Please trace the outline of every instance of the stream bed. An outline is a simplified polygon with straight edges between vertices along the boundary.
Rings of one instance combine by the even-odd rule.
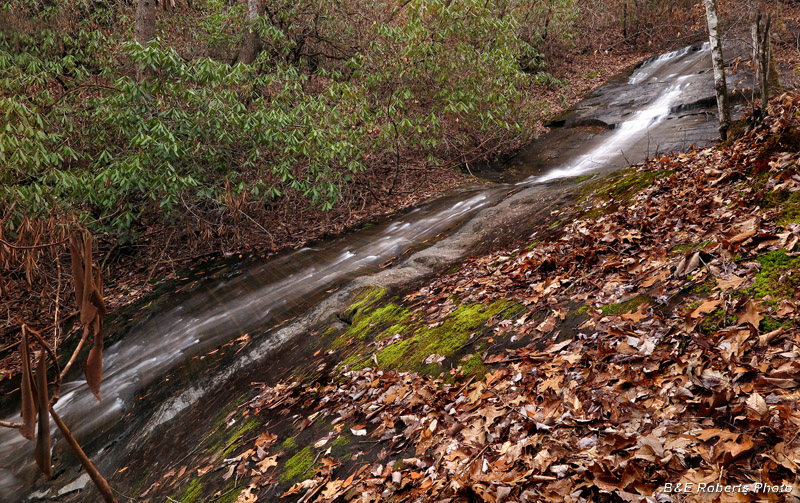
[[[64,385],[58,411],[114,487],[118,487],[114,474],[134,459],[152,455],[169,423],[171,449],[164,449],[152,463],[167,467],[194,446],[182,444],[174,429],[192,425],[192,418],[215,416],[222,404],[242,394],[251,381],[267,381],[275,358],[303,347],[303,337],[353,300],[353,293],[367,284],[393,288],[440,272],[482,247],[502,244],[503,237],[531,231],[552,208],[569,204],[579,176],[612,172],[653,155],[711,143],[717,136],[716,114],[708,105],[714,94],[708,46],[696,45],[653,58],[595,91],[544,135],[499,168],[491,182],[462,187],[382,223],[263,260],[248,259],[236,265],[236,274],[202,279],[177,292],[151,299],[146,311],[104,355],[103,401],[99,404],[80,375]],[[0,430],[0,493],[2,501],[77,500],[96,501],[94,490],[78,491],[91,484],[56,432],[54,436],[55,479],[45,482],[32,461],[33,445],[13,430]],[[216,357],[214,348],[238,340],[248,342],[234,353]],[[13,420],[19,412],[6,410],[0,415]]]

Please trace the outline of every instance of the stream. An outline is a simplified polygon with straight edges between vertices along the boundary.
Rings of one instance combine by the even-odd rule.
[[[569,178],[611,172],[655,154],[684,149],[691,144],[706,145],[718,135],[715,112],[707,106],[714,93],[708,45],[697,45],[651,58],[626,76],[618,77],[591,94],[558,125],[502,166],[495,183],[462,187],[378,225],[263,260],[250,260],[238,265],[236,274],[221,278],[206,278],[178,293],[155,298],[145,315],[128,327],[119,341],[105,349],[101,404],[90,393],[81,375],[64,384],[57,410],[105,474],[111,474],[125,463],[126,456],[151,439],[171,420],[182,421],[186,414],[215,414],[200,407],[203,397],[218,390],[237,396],[224,384],[256,363],[260,365],[352,300],[352,293],[364,285],[392,286],[409,282],[443,270],[468,254],[476,242],[487,239],[496,228],[514,229],[521,222],[534,219],[546,201],[568,203]],[[0,501],[58,500],[91,482],[65,450],[60,434],[54,431],[55,479],[44,482],[31,458],[35,443],[24,440],[16,430],[0,429]],[[245,336],[253,341],[230,362],[209,368],[204,356],[221,345]],[[3,411],[2,417],[17,421],[18,411]]]

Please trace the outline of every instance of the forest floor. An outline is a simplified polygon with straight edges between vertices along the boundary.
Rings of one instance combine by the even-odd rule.
[[[339,317],[345,324],[311,336],[318,349],[305,369],[277,383],[261,385],[224,420],[230,425],[250,424],[245,440],[227,442],[225,455],[205,451],[189,465],[147,485],[141,497],[172,489],[175,500],[190,503],[204,495],[218,501],[362,501],[524,502],[529,501],[800,501],[796,475],[800,469],[800,370],[798,363],[800,340],[800,92],[792,91],[772,100],[767,120],[735,141],[695,151],[665,155],[628,170],[584,184],[580,204],[555,216],[560,229],[527,245],[466,260],[460,267],[398,297],[379,289],[368,290]],[[688,494],[675,494],[676,484],[693,484]]]

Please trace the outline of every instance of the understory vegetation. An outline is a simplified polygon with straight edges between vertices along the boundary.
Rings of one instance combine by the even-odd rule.
[[[160,37],[141,47],[120,28],[130,14],[124,5],[60,4],[50,7],[22,2],[6,6],[0,43],[0,68],[5,126],[0,134],[0,159],[7,167],[0,181],[0,200],[6,208],[5,231],[12,237],[24,220],[72,213],[91,230],[131,242],[151,224],[185,222],[201,232],[212,232],[219,215],[245,212],[255,217],[277,205],[306,203],[318,209],[331,209],[365,169],[388,171],[387,193],[392,191],[392,179],[410,164],[452,167],[489,159],[528,139],[547,104],[528,99],[533,87],[560,84],[545,68],[534,34],[524,35],[518,19],[537,14],[521,4],[508,7],[512,12],[501,13],[502,3],[415,0],[404,5],[334,2],[276,5],[274,15],[260,18],[256,28],[267,46],[252,65],[230,64],[232,48],[238,43],[239,32],[226,33],[224,27],[243,26],[241,7],[212,1],[175,15],[200,23],[200,34],[188,41],[165,25]],[[564,24],[578,11],[569,1],[560,8]],[[216,57],[188,57],[179,50],[201,50]],[[135,68],[148,68],[153,77],[137,81]]]

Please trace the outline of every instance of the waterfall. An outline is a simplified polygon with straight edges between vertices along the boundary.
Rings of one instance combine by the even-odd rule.
[[[681,72],[686,69],[709,52],[710,44],[704,43],[699,50],[695,50],[692,46],[660,55],[636,69],[628,79],[627,85],[631,87],[645,85],[650,81],[657,78],[655,74],[667,63],[686,58],[683,64],[677,65],[664,79],[668,84],[663,94],[609,132],[594,149],[563,166],[558,167],[542,175],[534,176],[520,183],[520,185],[545,182],[560,178],[580,176],[607,165],[610,159],[624,153],[625,148],[647,136],[650,128],[668,117],[672,108],[678,100],[687,86],[691,86],[694,82],[688,82],[690,76]]]

